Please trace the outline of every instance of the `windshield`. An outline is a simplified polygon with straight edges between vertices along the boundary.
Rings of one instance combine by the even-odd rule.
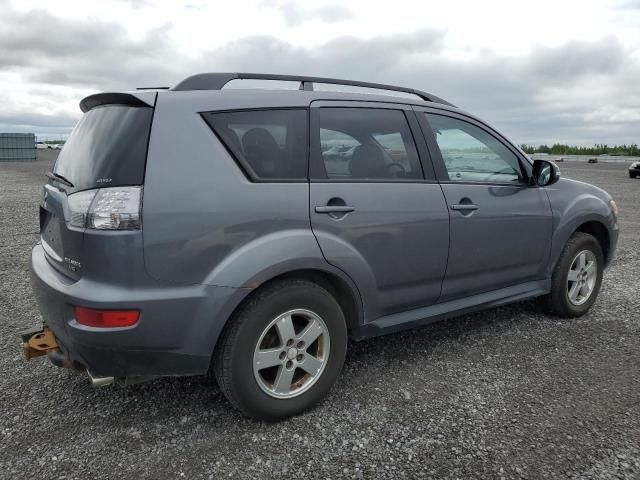
[[[143,183],[147,148],[153,108],[115,105],[108,105],[90,110],[81,118],[68,139],[55,164],[54,173],[62,176],[74,185],[74,191],[105,186],[138,185]]]

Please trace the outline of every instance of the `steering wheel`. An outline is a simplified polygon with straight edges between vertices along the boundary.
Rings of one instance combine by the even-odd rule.
[[[406,176],[407,171],[405,167],[401,164],[397,162],[393,162],[391,163],[386,165],[386,170],[390,173],[392,173],[392,169],[397,168],[399,171],[397,177]]]

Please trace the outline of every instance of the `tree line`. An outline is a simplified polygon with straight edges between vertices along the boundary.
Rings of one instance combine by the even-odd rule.
[[[596,144],[593,146],[574,146],[555,143],[551,146],[546,145],[542,145],[535,147],[525,144],[521,145],[522,150],[529,154],[542,153],[557,155],[611,155],[634,156],[640,156],[640,147],[636,144],[624,145],[616,145],[610,146],[606,144]]]

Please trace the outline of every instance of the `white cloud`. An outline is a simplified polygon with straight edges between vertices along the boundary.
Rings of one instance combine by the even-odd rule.
[[[433,92],[487,119],[519,143],[555,142],[608,143],[638,141],[640,109],[640,34],[633,16],[640,13],[633,2],[611,4],[604,0],[590,2],[541,0],[529,3],[500,1],[468,2],[453,0],[439,4],[398,0],[383,9],[365,0],[298,2],[287,0],[237,0],[230,2],[135,0],[109,0],[98,2],[33,0],[10,3],[0,1],[0,99],[4,105],[0,120],[0,129],[30,130],[54,136],[66,133],[80,114],[77,101],[94,91],[130,89],[139,86],[170,85],[191,74],[204,71],[252,71],[330,76],[399,84]]]
[[[275,8],[281,12],[288,26],[297,26],[312,21],[318,21],[328,23],[343,22],[354,18],[353,13],[345,6],[340,3],[328,4],[309,7],[307,3],[302,6],[298,3],[292,1],[270,0],[263,0],[262,5]]]

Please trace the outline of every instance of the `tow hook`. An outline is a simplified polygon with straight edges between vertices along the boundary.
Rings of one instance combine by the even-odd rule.
[[[46,326],[41,329],[37,329],[26,331],[21,333],[24,358],[28,361],[34,358],[47,355],[50,353],[60,351],[54,333]]]

